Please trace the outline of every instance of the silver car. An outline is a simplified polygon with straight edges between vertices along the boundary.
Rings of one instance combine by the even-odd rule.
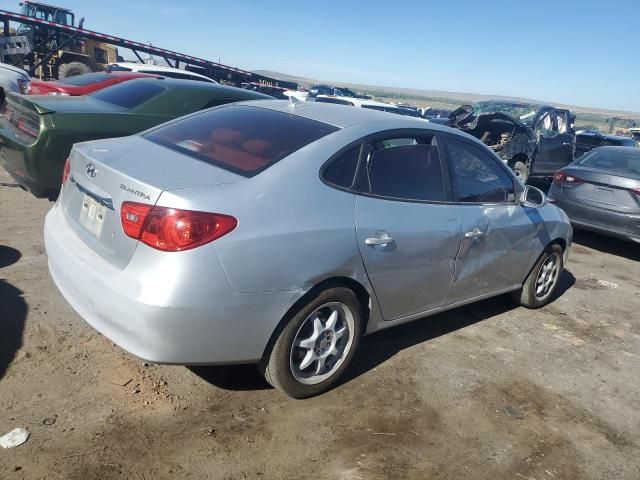
[[[549,200],[564,210],[573,224],[577,227],[628,240],[640,242],[640,148],[631,147],[607,146],[591,150],[571,164],[556,172],[549,193]]]
[[[566,215],[535,188],[524,188],[500,159],[479,141],[461,132],[421,120],[369,110],[314,102],[293,104],[276,100],[233,104],[190,115],[135,136],[76,144],[65,168],[61,195],[45,221],[45,239],[50,271],[57,286],[74,309],[99,331],[132,354],[151,362],[174,364],[221,364],[256,363],[271,384],[294,398],[308,397],[327,390],[347,367],[362,335],[509,291],[521,305],[536,308],[550,301],[572,241],[572,230]]]

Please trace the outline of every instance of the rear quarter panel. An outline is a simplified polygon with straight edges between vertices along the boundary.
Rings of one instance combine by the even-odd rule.
[[[368,283],[356,243],[354,224],[355,195],[328,186],[320,180],[319,171],[324,162],[344,145],[343,140],[352,138],[352,134],[339,131],[296,152],[253,178],[244,178],[235,183],[210,187],[164,192],[158,201],[160,205],[211,211],[232,215],[238,219],[239,225],[232,233],[218,240],[214,244],[230,284],[236,291],[249,293],[294,290],[305,291],[327,278],[344,276]]]

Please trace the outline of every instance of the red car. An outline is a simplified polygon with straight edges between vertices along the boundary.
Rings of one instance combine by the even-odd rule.
[[[122,71],[116,71],[112,72],[98,72],[79,75],[70,77],[56,81],[45,81],[34,79],[31,80],[31,86],[30,95],[64,95],[77,96],[86,95],[110,86],[133,79],[144,77],[157,78],[161,76],[151,74]]]

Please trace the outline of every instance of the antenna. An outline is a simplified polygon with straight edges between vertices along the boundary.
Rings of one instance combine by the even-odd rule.
[[[288,107],[291,108],[295,108],[299,106],[304,103],[304,101],[294,96],[289,96],[289,103]]]

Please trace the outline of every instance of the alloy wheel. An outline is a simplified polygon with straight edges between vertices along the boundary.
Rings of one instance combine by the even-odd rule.
[[[294,377],[298,382],[309,385],[317,384],[327,379],[335,373],[343,362],[351,348],[353,341],[354,321],[352,312],[345,304],[338,302],[332,302],[323,305],[312,312],[300,326],[292,344],[290,354],[290,368]]]
[[[535,286],[535,294],[537,299],[542,300],[546,298],[553,290],[559,276],[560,270],[559,266],[560,262],[559,254],[555,253],[551,253],[544,261],[537,275]]]

